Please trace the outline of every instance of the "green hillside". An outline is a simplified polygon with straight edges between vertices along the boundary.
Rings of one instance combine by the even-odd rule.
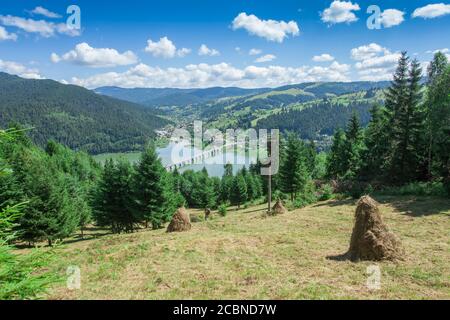
[[[17,123],[24,127],[32,127],[29,133],[33,140],[40,146],[44,146],[50,138],[55,140],[73,149],[79,149],[94,153],[129,151],[139,149],[144,145],[147,139],[154,136],[154,130],[169,123],[160,117],[155,115],[155,111],[150,110],[136,104],[102,96],[81,87],[63,84],[50,80],[28,80],[0,72],[0,126],[5,127],[12,122]]]

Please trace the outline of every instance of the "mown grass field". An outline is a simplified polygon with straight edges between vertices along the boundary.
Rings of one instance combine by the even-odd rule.
[[[126,235],[106,235],[66,244],[57,249],[57,256],[51,270],[64,276],[67,267],[71,265],[79,266],[81,270],[81,290],[67,290],[65,281],[54,285],[46,298],[51,299],[450,299],[450,200],[424,197],[416,199],[412,197],[383,197],[376,199],[381,202],[384,220],[401,239],[406,252],[406,260],[396,263],[388,262],[374,263],[381,268],[381,290],[369,290],[366,285],[369,262],[355,263],[347,261],[339,261],[334,258],[347,250],[353,224],[355,200],[333,200],[316,204],[275,217],[263,217],[264,206],[253,207],[236,211],[229,211],[226,217],[215,216],[212,221],[194,223],[191,232],[168,234],[164,230],[144,231]],[[200,211],[190,210],[192,215],[201,215]]]

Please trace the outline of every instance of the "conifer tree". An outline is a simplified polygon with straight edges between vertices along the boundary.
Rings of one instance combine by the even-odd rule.
[[[142,215],[142,218],[146,224],[151,223],[153,229],[161,228],[162,224],[170,219],[174,211],[176,206],[173,201],[171,189],[170,180],[157,154],[154,146],[149,146],[142,154],[140,161],[136,166],[135,187],[136,207],[138,214]]]
[[[248,197],[247,190],[247,186],[244,178],[242,174],[237,174],[234,178],[232,183],[230,199],[233,205],[237,205],[238,209],[240,209],[240,206],[246,201]]]
[[[94,216],[98,224],[102,226],[109,226],[114,233],[128,232],[132,232],[140,221],[139,216],[134,213],[133,206],[133,193],[132,189],[134,172],[129,162],[120,159],[116,164],[111,158],[105,162],[105,164],[102,177],[99,186]]]
[[[309,178],[306,149],[302,143],[295,134],[290,133],[287,137],[286,145],[282,153],[283,157],[282,164],[280,170],[280,174],[282,191],[291,195],[291,201],[293,201],[298,193],[303,191]]]

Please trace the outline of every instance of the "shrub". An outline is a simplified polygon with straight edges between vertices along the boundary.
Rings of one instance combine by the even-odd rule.
[[[326,184],[322,186],[319,193],[319,199],[320,201],[324,201],[329,200],[333,198],[333,188],[330,184]]]
[[[221,204],[218,209],[218,213],[223,217],[225,217],[227,214],[227,206],[225,204]]]

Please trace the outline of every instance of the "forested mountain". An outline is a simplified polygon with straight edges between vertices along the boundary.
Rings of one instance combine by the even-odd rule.
[[[78,86],[66,85],[50,80],[30,80],[0,72],[0,126],[5,127],[13,122],[27,128],[32,127],[29,133],[32,138],[38,145],[43,146],[51,139],[61,143],[73,149],[84,150],[93,153],[129,151],[141,148],[149,137],[154,137],[154,129],[167,125],[168,121],[155,115],[155,112],[139,105],[100,95]]]
[[[245,96],[262,92],[269,90],[270,89],[243,89],[235,87],[224,88],[222,87],[215,87],[203,89],[188,89],[166,88],[134,88],[130,89],[115,87],[101,87],[94,90],[97,93],[108,96],[149,106],[159,107],[164,106],[178,106],[182,107],[187,105],[203,103],[217,99],[235,96]]]

